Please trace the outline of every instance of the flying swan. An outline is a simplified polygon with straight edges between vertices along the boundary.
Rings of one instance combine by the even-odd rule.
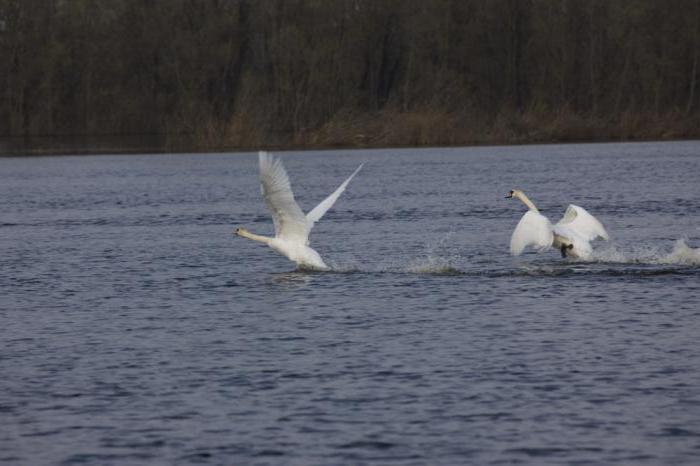
[[[301,268],[321,270],[330,270],[315,250],[309,247],[309,235],[312,228],[333,205],[346,188],[351,179],[361,170],[363,163],[330,195],[304,216],[294,197],[289,179],[281,160],[264,151],[259,151],[259,157],[260,177],[262,194],[266,204],[271,213],[275,231],[274,238],[254,234],[243,228],[237,228],[234,234],[265,244],[294,262]]]
[[[609,236],[602,224],[583,208],[575,205],[569,205],[562,219],[553,226],[547,217],[543,216],[531,200],[521,190],[511,190],[505,198],[519,198],[530,210],[524,214],[512,234],[510,245],[510,251],[512,255],[519,255],[528,246],[533,246],[541,251],[548,248],[552,247],[560,250],[562,257],[587,258],[593,253],[590,242],[598,238],[608,240]]]

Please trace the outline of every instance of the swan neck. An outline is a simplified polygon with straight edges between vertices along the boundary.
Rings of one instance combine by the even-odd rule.
[[[538,209],[534,204],[525,194],[521,192],[518,192],[514,195],[519,199],[527,206],[529,210],[539,213]]]
[[[271,238],[255,234],[250,232],[246,230],[241,230],[237,233],[241,236],[261,243],[268,245],[270,244]]]

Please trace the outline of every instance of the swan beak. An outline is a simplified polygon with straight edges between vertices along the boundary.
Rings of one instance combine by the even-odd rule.
[[[510,193],[506,195],[505,198],[508,199],[513,197],[512,194],[513,193]]]

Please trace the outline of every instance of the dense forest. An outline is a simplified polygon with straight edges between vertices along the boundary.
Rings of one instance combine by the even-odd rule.
[[[25,138],[47,136],[158,135],[164,147],[224,148],[409,145],[607,139],[700,137],[700,0],[691,0],[311,0],[0,0],[0,136]]]

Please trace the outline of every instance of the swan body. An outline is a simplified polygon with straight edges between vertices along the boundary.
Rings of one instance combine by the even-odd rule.
[[[236,228],[235,234],[267,245],[274,250],[294,262],[301,268],[320,270],[330,270],[319,254],[309,246],[309,235],[313,226],[332,206],[344,191],[351,180],[362,169],[363,163],[330,195],[305,215],[295,200],[289,179],[281,160],[264,151],[259,151],[259,158],[261,190],[266,204],[271,213],[275,229],[275,237],[268,237],[255,234],[243,228]]]
[[[541,251],[551,247],[561,250],[562,257],[589,258],[592,252],[591,241],[598,239],[608,240],[609,236],[602,224],[582,207],[574,205],[569,205],[563,217],[556,224],[552,225],[548,218],[541,214],[535,205],[522,191],[512,189],[506,198],[516,198],[522,201],[529,209],[522,217],[511,236],[510,251],[512,255],[519,255],[528,246],[532,246]]]

